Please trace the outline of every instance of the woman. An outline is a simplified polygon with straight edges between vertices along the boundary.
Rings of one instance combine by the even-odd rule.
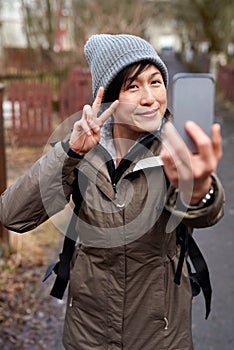
[[[89,350],[94,349],[153,350],[158,349],[177,350],[193,350],[191,331],[191,308],[192,292],[186,262],[182,260],[179,285],[173,282],[179,268],[182,247],[178,244],[177,225],[186,228],[186,232],[193,228],[213,225],[222,217],[224,196],[222,187],[214,171],[222,154],[220,128],[213,124],[211,140],[195,123],[189,122],[185,127],[197,146],[198,154],[194,155],[188,150],[169,122],[170,117],[167,107],[166,89],[168,82],[168,74],[166,66],[150,44],[139,37],[128,35],[110,35],[103,34],[92,36],[85,45],[85,52],[92,74],[94,104],[84,106],[81,119],[75,123],[69,140],[57,143],[53,150],[44,155],[28,172],[5,191],[1,198],[1,220],[6,227],[19,232],[31,230],[64,207],[74,191],[75,169],[84,174],[88,181],[75,227],[79,232],[79,248],[75,251],[71,273],[63,342],[66,349]],[[112,103],[107,106],[101,102]]]

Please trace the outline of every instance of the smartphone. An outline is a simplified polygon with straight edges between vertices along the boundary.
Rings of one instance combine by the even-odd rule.
[[[215,80],[211,74],[201,73],[179,73],[174,75],[172,85],[172,109],[174,124],[176,128],[188,147],[193,153],[197,152],[195,143],[193,141],[186,132],[184,126],[186,121],[191,120],[198,124],[202,128],[204,132],[210,136],[211,132],[211,127],[214,120],[214,110],[215,88]]]

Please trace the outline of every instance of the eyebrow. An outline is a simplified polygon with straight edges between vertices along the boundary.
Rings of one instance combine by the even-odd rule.
[[[153,73],[152,72],[151,77],[152,77],[156,75],[158,75],[162,76],[161,72],[159,71],[157,71]]]
[[[132,83],[134,81],[140,80],[139,77],[141,74],[138,75],[138,76],[134,78],[134,75],[129,77],[126,81],[127,85],[129,83]],[[152,78],[157,75],[163,76],[162,75],[160,71],[157,71],[153,72],[150,76],[150,78]]]

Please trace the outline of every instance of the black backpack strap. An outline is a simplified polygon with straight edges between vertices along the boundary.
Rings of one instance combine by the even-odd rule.
[[[74,235],[75,229],[75,225],[77,218],[76,213],[75,215],[73,211],[73,214],[67,230],[66,235],[64,239],[62,251],[59,255],[59,260],[54,267],[53,270],[57,275],[53,286],[50,293],[53,297],[60,299],[62,299],[70,278],[70,263],[75,249],[76,241]],[[73,236],[72,240],[69,236],[70,231],[73,235]],[[78,239],[78,234],[77,237]]]
[[[75,228],[77,220],[77,216],[79,212],[82,202],[83,198],[82,193],[84,193],[86,189],[88,181],[84,174],[75,169],[75,179],[73,188],[74,188],[72,196],[73,201],[75,205],[71,219],[64,239],[62,251],[59,256],[59,261],[55,264],[50,265],[47,270],[44,277],[43,282],[54,272],[57,276],[51,291],[50,294],[58,299],[62,299],[70,278],[70,265],[75,248],[78,234]]]
[[[209,273],[208,267],[204,258],[198,246],[192,236],[193,235],[188,232],[188,228],[184,224],[180,223],[177,228],[177,242],[181,247],[180,255],[174,279],[174,282],[179,285],[180,283],[181,276],[184,260],[187,252],[196,273],[192,273],[191,268],[187,260],[187,263],[190,279],[193,296],[199,295],[201,288],[205,299],[206,313],[205,318],[207,319],[209,315],[211,308],[211,303],[212,291]]]
[[[195,274],[192,274],[192,278],[195,278],[195,282],[198,282],[202,290],[205,300],[206,311],[206,315],[205,318],[207,319],[210,313],[211,309],[212,288],[211,285],[209,272],[208,267],[204,258],[198,246],[192,236],[189,233],[188,238],[188,254],[196,272]]]
[[[181,249],[177,267],[174,279],[174,282],[179,285],[180,285],[181,275],[185,257],[186,254],[188,249],[187,238],[188,237],[187,230],[186,226],[183,224],[181,223],[177,226],[176,231],[176,236],[177,242],[176,240],[177,245],[180,245]]]

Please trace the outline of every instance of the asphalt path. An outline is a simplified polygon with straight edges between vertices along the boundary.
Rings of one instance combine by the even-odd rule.
[[[222,126],[223,146],[223,157],[217,170],[218,175],[222,182],[226,193],[226,202],[224,218],[217,224],[210,228],[195,230],[194,236],[206,259],[210,272],[213,292],[211,313],[207,321],[205,319],[205,308],[202,294],[195,298],[193,306],[193,337],[195,350],[230,350],[234,349],[234,248],[234,145],[234,109],[227,107],[220,97],[216,97],[215,118]],[[187,71],[186,69],[176,58],[172,53],[163,54],[163,58],[168,66],[170,79],[168,95],[169,101],[169,107],[171,107],[171,87],[172,77],[175,73]]]

